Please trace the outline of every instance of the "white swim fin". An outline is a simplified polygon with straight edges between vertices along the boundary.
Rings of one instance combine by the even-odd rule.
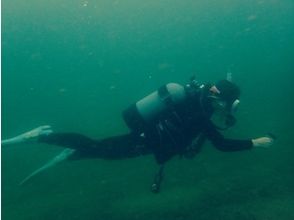
[[[33,178],[33,177],[47,169],[56,165],[66,160],[77,151],[74,149],[66,148],[59,154],[49,161],[44,165],[29,175],[19,183],[19,185],[23,185]]]
[[[9,139],[3,140],[1,141],[1,145],[4,146],[14,144],[21,143],[29,141],[35,140],[41,135],[48,135],[53,132],[51,128],[52,127],[48,125],[44,125],[36,128],[30,131],[24,133],[15,137]]]

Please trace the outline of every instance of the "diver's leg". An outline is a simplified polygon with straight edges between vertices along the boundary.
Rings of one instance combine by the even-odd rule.
[[[92,154],[95,158],[97,156],[96,155],[101,158],[111,160],[116,159],[120,159],[131,158],[140,156],[152,153],[151,149],[148,148],[146,142],[145,137],[139,136],[135,134],[131,133],[123,135],[111,137],[96,141],[96,146],[90,150],[91,156]]]
[[[60,153],[45,164],[33,172],[20,182],[20,185],[23,185],[30,181],[32,178],[48,169],[61,163],[65,161],[71,160],[91,158],[116,159],[120,159],[139,156],[144,154],[151,153],[144,145],[144,139],[140,138],[138,139],[136,135],[130,134],[112,137],[97,141],[82,135],[73,133],[51,133],[48,135],[41,135],[37,138],[39,142],[53,145],[58,145],[63,147],[67,147]]]
[[[60,146],[77,150],[82,150],[89,149],[95,147],[96,142],[92,139],[80,134],[76,133],[55,133],[55,132],[48,135],[40,135],[38,138],[38,142],[47,144]]]
[[[53,145],[56,145],[76,150],[75,157],[79,157],[78,154],[82,157],[94,157],[108,159],[119,159],[138,156],[143,154],[152,153],[145,147],[144,138],[131,133],[124,135],[116,136],[100,140],[96,140],[92,139],[80,134],[72,133],[56,133],[52,131],[51,126],[45,125],[34,129],[12,138],[1,141],[2,146],[10,145],[20,143],[24,143],[36,141]]]
[[[131,133],[123,135],[110,137],[100,140],[96,140],[92,139],[80,134],[72,133],[52,133],[48,135],[43,135],[38,138],[39,142],[44,143],[75,149],[77,151],[76,154],[81,158],[89,158],[114,159],[121,159],[139,156],[151,153],[151,151],[146,147],[144,138]]]

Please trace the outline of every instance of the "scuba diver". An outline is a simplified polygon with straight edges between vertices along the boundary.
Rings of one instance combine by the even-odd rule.
[[[154,180],[151,186],[151,191],[155,193],[159,191],[163,176],[164,164],[177,154],[187,158],[192,158],[199,152],[206,139],[210,140],[217,149],[228,152],[252,149],[254,147],[267,147],[274,143],[275,136],[270,134],[259,138],[242,140],[224,138],[220,131],[233,126],[236,121],[234,114],[238,108],[239,102],[240,90],[238,86],[231,81],[231,77],[219,81],[215,84],[200,84],[193,76],[189,82],[185,86],[175,83],[169,83],[161,87],[156,91],[133,104],[123,112],[123,117],[130,130],[127,134],[111,137],[100,140],[95,140],[80,134],[72,133],[54,133],[49,125],[42,126],[25,133],[9,139],[2,141],[2,146],[7,145],[26,142],[35,141],[52,145],[57,145],[65,148],[62,152],[42,167],[34,172],[23,180],[21,184],[25,183],[37,174],[48,168],[66,160],[71,160],[87,158],[97,158],[110,160],[136,157],[142,155],[153,154],[159,166],[159,170],[155,174]],[[214,116],[218,116],[216,121]]]

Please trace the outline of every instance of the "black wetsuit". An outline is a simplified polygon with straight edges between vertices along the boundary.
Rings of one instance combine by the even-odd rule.
[[[94,140],[82,135],[73,133],[53,133],[47,136],[40,136],[39,141],[43,143],[52,144],[75,149],[78,156],[82,158],[120,159],[134,157],[153,153],[158,163],[162,164],[175,155],[182,155],[186,153],[196,137],[200,134],[210,140],[217,149],[224,151],[238,151],[252,148],[252,144],[251,140],[239,140],[225,139],[209,119],[212,114],[212,109],[208,101],[204,99],[200,92],[188,94],[185,102],[179,104],[174,106],[167,111],[161,114],[155,122],[149,124],[142,133],[131,132],[128,134],[108,138],[100,140]]]

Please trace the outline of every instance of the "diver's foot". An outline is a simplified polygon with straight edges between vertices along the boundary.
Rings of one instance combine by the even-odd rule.
[[[51,128],[52,127],[48,125],[44,125],[36,128],[30,131],[24,133],[15,137],[1,141],[1,145],[13,144],[36,140],[39,136],[46,135],[48,135],[52,133],[53,132]]]

